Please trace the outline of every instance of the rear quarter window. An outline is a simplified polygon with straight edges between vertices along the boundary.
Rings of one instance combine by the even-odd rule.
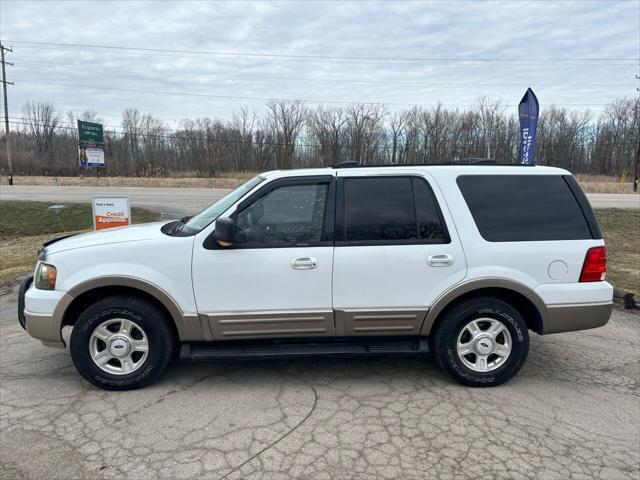
[[[559,175],[466,175],[458,177],[457,182],[482,237],[490,242],[569,240],[592,239],[592,234],[582,209],[564,178]]]

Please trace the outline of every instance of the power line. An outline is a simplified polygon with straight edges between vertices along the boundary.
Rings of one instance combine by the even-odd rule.
[[[600,62],[635,61],[635,58],[619,57],[541,57],[537,58],[525,57],[478,57],[474,58],[460,57],[416,57],[350,56],[266,53],[190,50],[151,48],[96,44],[64,43],[14,40],[12,42],[16,44],[65,48],[88,48],[142,52],[158,54],[164,54],[168,53],[179,54],[260,58],[295,59],[301,59],[331,61],[340,61],[344,60],[353,61],[396,62],[464,62],[496,62],[525,64],[529,62]]]
[[[118,91],[159,95],[191,96],[204,98],[227,99],[258,101],[267,101],[297,102],[315,104],[359,105],[401,106],[410,107],[416,106],[433,107],[441,106],[444,107],[474,107],[478,104],[455,104],[433,103],[401,103],[378,101],[374,102],[358,101],[343,101],[323,100],[295,98],[293,99],[269,97],[260,97],[228,95],[196,93],[173,91],[162,91],[111,87],[54,82],[40,81],[33,81],[27,80],[20,83],[60,86],[66,87],[94,89],[112,91]],[[604,106],[609,104],[593,103],[568,103],[564,104],[553,104],[557,106]],[[500,107],[516,107],[518,104],[496,104]]]
[[[399,3],[442,3],[446,2],[473,3],[493,3],[497,2],[501,3],[516,2],[521,3],[523,0],[395,0]],[[358,2],[362,0],[283,0],[287,3],[306,3],[310,2],[327,3],[343,3]],[[164,3],[168,0],[103,0],[104,3],[137,2],[145,3],[152,2]],[[231,0],[173,0],[179,3],[187,2],[200,3],[206,2],[213,3],[226,3]],[[530,2],[539,4],[550,3],[575,2],[577,0],[529,0]],[[28,2],[41,3],[49,0],[4,0],[4,2]],[[612,1],[610,0],[580,0],[583,2],[602,3]],[[73,3],[83,3],[88,0],[58,0],[62,2]],[[387,0],[369,0],[369,2],[376,3],[383,2]],[[638,0],[616,0],[619,2],[635,2]],[[243,0],[234,0],[238,2]],[[261,0],[253,0],[254,2]]]
[[[103,52],[103,54],[116,54],[120,57],[124,55],[147,56],[167,58],[192,59],[212,61],[213,59],[218,64],[225,62],[250,61],[257,62],[255,61],[267,62],[271,61],[301,63],[325,63],[324,61],[311,59],[261,58],[235,57],[231,58],[227,57],[180,54],[164,53],[156,53],[129,51],[121,51],[114,50]],[[636,63],[628,61],[621,63],[606,62],[566,63],[554,65],[550,63],[540,62],[532,62],[527,60],[528,63],[520,63],[519,66],[544,66],[548,68],[554,67],[573,68],[579,68],[584,69],[588,67],[635,66]],[[449,67],[462,67],[474,65],[473,59],[469,59],[469,63],[460,62],[448,63],[441,63],[431,66],[437,66],[438,68]],[[382,64],[369,61],[342,61],[336,60],[331,63],[362,65],[380,65]],[[27,45],[23,45],[23,48],[38,48],[39,51],[55,49],[65,49],[65,47]],[[420,64],[420,62],[385,62],[391,65],[411,65]],[[95,55],[94,51],[76,51],[74,55],[83,54],[88,54]],[[496,60],[493,65],[499,64]]]
[[[206,74],[192,73],[179,73],[180,78],[191,77],[254,81],[271,81],[275,82],[290,81],[312,83],[327,83],[400,86],[430,88],[438,88],[442,87],[453,88],[498,87],[522,87],[524,83],[470,83],[466,84],[436,83],[423,84],[423,83],[400,82],[357,80],[353,79],[288,77],[258,77],[234,75],[222,75],[215,73]],[[88,69],[113,72],[113,68],[101,65],[82,63],[63,63],[20,61],[15,66],[31,65],[61,67],[80,67],[84,70]],[[629,83],[599,83],[597,84],[575,84],[571,85],[563,84],[562,88],[573,88],[598,90],[604,87],[616,87],[629,88]],[[118,73],[127,73],[148,76],[165,77],[170,72],[163,72],[155,70],[129,70],[116,67]],[[544,87],[544,85],[529,81],[537,87]]]

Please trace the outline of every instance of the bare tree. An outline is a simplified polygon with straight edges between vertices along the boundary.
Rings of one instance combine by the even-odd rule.
[[[23,119],[26,129],[29,133],[30,137],[37,152],[41,154],[47,153],[51,148],[56,138],[56,130],[59,124],[60,118],[52,103],[48,102],[28,102],[22,107]]]
[[[139,136],[141,132],[142,116],[138,110],[129,108],[124,111],[122,115],[122,120],[121,124],[123,132],[124,142],[126,150],[126,155],[122,157],[123,162],[122,167],[125,173],[129,173],[129,164],[133,165],[137,158],[140,147],[139,142]]]
[[[386,110],[383,104],[354,104],[347,109],[348,123],[350,135],[351,153],[352,160],[362,164],[372,163],[374,157],[373,152],[375,146],[379,143],[381,132],[380,128],[382,121],[386,114]]]
[[[478,98],[477,102],[484,139],[486,147],[486,158],[492,158],[491,153],[491,145],[495,138],[495,132],[501,120],[504,115],[505,107],[501,105],[499,99],[491,99],[485,95]]]
[[[382,105],[353,105],[346,108],[320,106],[310,110],[298,102],[270,102],[267,115],[260,117],[246,109],[238,110],[230,120],[204,118],[183,121],[177,131],[170,131],[161,120],[132,108],[123,111],[121,130],[105,129],[106,175],[167,175],[176,173],[210,176],[226,171],[253,170],[299,166],[325,166],[349,159],[365,164],[450,162],[457,158],[489,156],[499,163],[517,163],[519,122],[515,110],[506,113],[497,102],[484,98],[476,108],[453,110],[440,106],[433,108],[414,108],[387,115]],[[622,98],[611,102],[597,117],[586,111],[545,106],[541,113],[535,157],[538,163],[560,166],[577,173],[593,173],[615,175],[631,180],[635,172],[640,140],[640,98]],[[23,127],[11,134],[15,174],[33,174],[78,175],[83,171],[78,167],[76,113],[59,114],[51,103],[26,103],[23,109]],[[89,110],[79,115],[81,119],[102,123],[96,113]]]
[[[257,120],[256,112],[252,112],[246,107],[242,107],[232,114],[231,126],[235,131],[237,138],[237,142],[234,149],[233,166],[236,171],[246,170],[252,168],[254,161],[253,154],[253,134]]]
[[[399,158],[398,149],[401,148],[400,144],[404,138],[405,128],[409,119],[409,112],[405,111],[401,111],[399,112],[395,112],[391,117],[390,124],[390,128],[392,136],[392,144],[391,163],[394,164],[400,163]]]
[[[319,145],[319,165],[326,166],[335,164],[342,160],[342,156],[343,146],[346,142],[345,136],[346,134],[345,127],[348,121],[346,112],[341,107],[325,107],[321,106],[310,114],[308,124],[310,135],[314,142]]]
[[[283,169],[287,169],[291,167],[291,159],[295,151],[295,143],[306,121],[307,114],[307,110],[304,104],[299,101],[289,102],[282,100],[272,100],[267,103],[267,107],[269,111],[273,129],[276,135],[279,144],[278,168]]]

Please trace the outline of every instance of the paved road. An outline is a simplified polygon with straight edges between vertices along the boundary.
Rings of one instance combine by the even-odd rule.
[[[130,195],[132,206],[144,207],[161,213],[168,218],[175,218],[196,213],[231,191],[224,189],[177,188],[103,187],[39,186],[1,186],[0,191],[0,200],[18,200],[90,203],[92,195]]]
[[[66,351],[46,348],[22,331],[16,320],[16,293],[0,296],[0,479],[110,479],[114,478],[287,479],[291,478],[516,479],[636,479],[640,478],[640,316],[617,311],[608,326],[591,331],[532,338],[529,360],[518,376],[506,385],[491,389],[469,389],[454,384],[427,358],[381,358],[235,362],[172,366],[159,382],[143,390],[116,393],[99,390],[79,378]]]
[[[640,208],[640,194],[587,194],[588,199],[594,208],[632,208],[636,209]]]
[[[147,188],[131,187],[127,188],[105,187],[30,186],[1,186],[0,191],[0,198],[4,200],[32,200],[62,202],[90,202],[91,196],[104,194],[119,195],[129,195],[134,206],[144,207],[163,213],[166,218],[174,218],[186,215],[192,215],[226,194],[230,190],[216,189],[188,188]],[[589,199],[595,208],[640,208],[640,195],[634,194],[588,194]]]

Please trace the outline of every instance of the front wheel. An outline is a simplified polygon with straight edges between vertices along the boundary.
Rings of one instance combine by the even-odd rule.
[[[163,312],[154,305],[141,299],[125,296],[112,296],[99,301],[92,305],[80,315],[72,331],[70,346],[71,357],[78,371],[86,380],[99,387],[111,390],[124,390],[138,388],[150,383],[164,371],[169,362],[173,346],[173,336]]]
[[[500,385],[515,376],[525,362],[528,353],[529,341],[527,326],[520,313],[507,303],[499,299],[488,297],[478,297],[463,302],[446,312],[434,335],[432,344],[436,359],[441,368],[463,385],[485,387]]]

